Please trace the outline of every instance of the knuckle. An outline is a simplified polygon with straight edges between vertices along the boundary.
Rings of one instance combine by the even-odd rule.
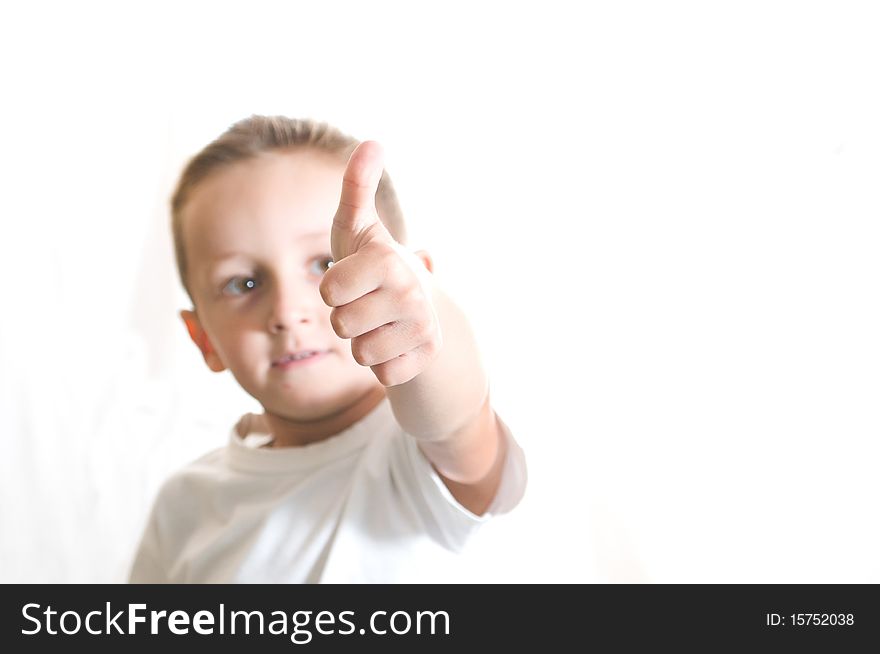
[[[402,308],[408,313],[415,314],[423,310],[425,303],[425,296],[420,286],[416,283],[412,283],[407,285],[402,294],[401,301]]]
[[[412,323],[410,331],[413,340],[420,345],[426,343],[430,338],[430,327],[425,320],[417,320]]]
[[[337,335],[341,338],[351,338],[345,318],[340,310],[334,309],[330,315],[330,319],[331,325]]]
[[[386,363],[372,366],[371,369],[381,384],[386,387],[394,385],[394,377],[390,369],[390,366]]]
[[[440,350],[440,344],[439,339],[436,338],[434,333],[432,332],[422,345],[422,350],[428,359],[433,359]]]
[[[319,285],[319,292],[325,304],[329,306],[336,306],[335,301],[338,292],[337,289],[338,287],[328,271],[322,279]]]
[[[435,333],[436,331],[434,321],[430,315],[423,315],[414,323],[414,332],[420,343],[430,343],[435,337]]]
[[[351,344],[352,356],[359,365],[366,366],[371,365],[372,361],[369,355],[368,349],[363,339],[356,339],[358,338],[352,340]]]
[[[382,255],[383,268],[385,272],[385,277],[387,282],[404,289],[409,289],[414,281],[412,272],[396,251],[386,245]]]
[[[378,365],[372,368],[378,379],[383,386],[389,387],[402,384],[412,379],[415,375],[410,369],[410,357],[402,356]]]
[[[439,353],[442,348],[442,339],[439,332],[434,332],[431,338],[425,342],[423,348],[428,359],[434,359]]]

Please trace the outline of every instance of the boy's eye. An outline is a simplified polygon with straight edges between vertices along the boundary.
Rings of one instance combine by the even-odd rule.
[[[325,256],[318,257],[312,260],[312,265],[311,272],[316,275],[320,276],[327,272],[333,262],[331,255],[323,255]]]
[[[237,277],[230,279],[223,290],[223,294],[234,295],[240,295],[245,294],[256,288],[258,285],[257,279],[250,277]]]

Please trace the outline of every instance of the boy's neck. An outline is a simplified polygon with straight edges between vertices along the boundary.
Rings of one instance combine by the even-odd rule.
[[[378,384],[353,403],[327,416],[307,421],[297,421],[267,412],[264,415],[266,424],[273,439],[271,443],[265,446],[274,448],[306,445],[323,440],[340,432],[353,425],[373,410],[386,397],[384,387]]]

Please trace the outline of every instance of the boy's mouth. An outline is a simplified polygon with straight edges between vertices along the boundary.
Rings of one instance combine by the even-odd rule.
[[[286,368],[298,364],[315,360],[328,352],[325,350],[299,350],[299,351],[288,353],[272,362],[272,367]]]

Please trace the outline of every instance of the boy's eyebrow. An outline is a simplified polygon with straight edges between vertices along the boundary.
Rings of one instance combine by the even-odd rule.
[[[330,228],[332,223],[328,222],[327,228],[315,231],[305,233],[300,236],[303,238],[327,238],[329,244],[329,239],[331,232]]]
[[[247,257],[247,253],[236,251],[227,251],[212,255],[208,255],[206,263],[210,264],[217,263],[229,259],[237,257]],[[298,236],[298,239],[309,240],[326,239],[328,251],[330,247],[329,238],[330,234],[329,230],[323,230],[305,233]]]

